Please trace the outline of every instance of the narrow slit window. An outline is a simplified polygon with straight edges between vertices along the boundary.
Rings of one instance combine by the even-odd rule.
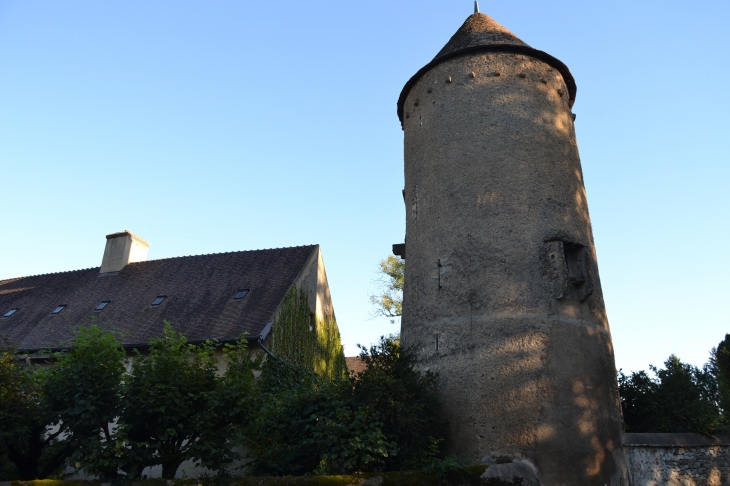
[[[153,306],[157,306],[161,304],[167,297],[166,295],[161,295],[163,296],[157,296],[155,300],[153,301],[151,305]]]
[[[234,297],[235,300],[239,300],[244,298],[250,291],[250,289],[242,289],[238,290]]]
[[[99,311],[105,308],[111,301],[103,301],[94,309],[97,311]]]
[[[9,317],[11,316],[18,311],[18,308],[13,308],[11,309],[2,316],[4,317]]]
[[[59,313],[67,307],[67,306],[68,305],[64,304],[56,307],[52,312],[52,314],[57,314]]]

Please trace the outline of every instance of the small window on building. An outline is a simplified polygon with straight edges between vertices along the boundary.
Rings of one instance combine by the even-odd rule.
[[[103,301],[94,309],[97,311],[99,311],[105,308],[111,301]]]
[[[15,308],[11,309],[2,316],[4,317],[9,317],[11,316],[18,311],[18,308]]]
[[[167,297],[166,295],[161,295],[163,296],[157,296],[155,300],[153,301],[151,305],[153,306],[157,306],[161,304]]]
[[[52,314],[57,314],[59,313],[67,307],[67,306],[68,305],[64,304],[56,307],[52,312]]]
[[[250,291],[250,289],[242,289],[238,290],[234,297],[235,300],[239,300],[244,298]]]

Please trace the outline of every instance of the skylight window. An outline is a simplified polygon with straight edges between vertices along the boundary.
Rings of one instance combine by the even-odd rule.
[[[56,307],[52,312],[52,314],[57,314],[67,307],[67,306],[68,305],[64,304]]]
[[[155,300],[153,301],[151,305],[153,306],[157,306],[161,304],[167,297],[166,295],[161,295],[163,296],[157,296]]]
[[[2,316],[4,317],[9,317],[11,316],[18,311],[18,308],[15,308],[11,309]]]
[[[105,308],[111,301],[103,301],[94,309],[97,311],[99,311]]]
[[[250,289],[242,289],[238,290],[234,297],[235,300],[239,300],[244,298],[250,291]]]

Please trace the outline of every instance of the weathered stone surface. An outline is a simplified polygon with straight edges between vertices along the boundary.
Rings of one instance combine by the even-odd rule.
[[[730,445],[698,445],[683,447],[675,447],[667,445],[652,446],[648,445],[627,445],[624,449],[626,453],[627,462],[632,486],[730,486]]]
[[[421,368],[438,372],[450,427],[450,451],[477,460],[495,451],[510,457],[521,456],[535,464],[542,485],[617,485],[628,481],[621,443],[621,421],[612,345],[604,304],[567,86],[561,72],[543,61],[527,55],[499,52],[472,52],[438,63],[418,78],[403,102],[407,263],[402,322],[402,344],[416,347]],[[557,270],[550,262],[550,250],[563,252],[566,268]]]
[[[490,466],[481,477],[486,480],[493,479],[497,479],[507,483],[518,484],[522,486],[541,486],[535,470],[531,465],[523,462],[514,462],[516,463],[497,464]]]

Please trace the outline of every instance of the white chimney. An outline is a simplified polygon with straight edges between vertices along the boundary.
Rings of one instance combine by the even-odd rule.
[[[100,274],[103,274],[121,271],[127,264],[146,260],[148,249],[150,245],[147,241],[135,235],[127,230],[109,235],[106,236],[106,245],[100,270]]]

